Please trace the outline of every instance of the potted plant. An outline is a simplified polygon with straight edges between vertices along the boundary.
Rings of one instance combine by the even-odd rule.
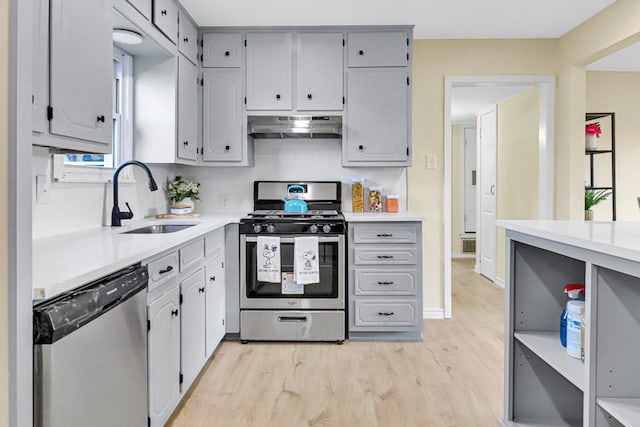
[[[177,175],[173,180],[167,183],[166,188],[166,194],[171,204],[170,207],[170,212],[173,214],[188,214],[193,212],[194,208],[194,201],[199,200],[200,188],[200,184],[194,181],[189,180],[181,176]]]
[[[597,142],[597,138],[602,134],[602,130],[598,121],[597,123],[592,123],[586,124],[585,129],[585,146],[587,151],[594,151],[598,149]]]
[[[592,207],[607,199],[611,192],[610,190],[600,189],[601,190],[589,189],[585,189],[585,220],[593,220],[593,210],[591,210]]]

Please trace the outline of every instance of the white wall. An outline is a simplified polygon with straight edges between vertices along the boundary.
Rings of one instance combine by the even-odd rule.
[[[248,168],[216,167],[204,167],[176,166],[177,172],[201,183],[201,200],[195,205],[198,211],[211,213],[222,212],[247,213],[253,210],[253,180],[335,180],[343,182],[343,211],[351,211],[351,202],[350,179],[354,177],[362,177],[366,179],[365,186],[383,186],[383,194],[399,194],[402,210],[406,205],[406,168],[342,168],[341,163],[341,140],[317,140],[313,141],[289,140],[256,140],[255,145],[255,167]],[[222,206],[221,195],[227,195],[227,206]]]

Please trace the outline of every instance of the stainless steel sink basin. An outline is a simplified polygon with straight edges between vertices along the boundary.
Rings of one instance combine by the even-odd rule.
[[[179,231],[196,225],[197,224],[156,224],[144,227],[131,230],[121,233],[124,234],[160,234],[171,233]]]

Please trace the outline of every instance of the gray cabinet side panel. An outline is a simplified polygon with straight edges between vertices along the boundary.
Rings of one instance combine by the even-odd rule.
[[[225,260],[226,300],[226,332],[235,334],[240,332],[240,311],[239,307],[240,293],[240,269],[239,258],[240,254],[239,241],[239,228],[238,224],[230,224],[225,227]]]

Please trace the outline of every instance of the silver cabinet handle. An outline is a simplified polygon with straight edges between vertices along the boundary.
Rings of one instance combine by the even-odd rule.
[[[306,316],[279,316],[278,319],[279,322],[287,322],[300,323],[304,323],[308,320]]]

